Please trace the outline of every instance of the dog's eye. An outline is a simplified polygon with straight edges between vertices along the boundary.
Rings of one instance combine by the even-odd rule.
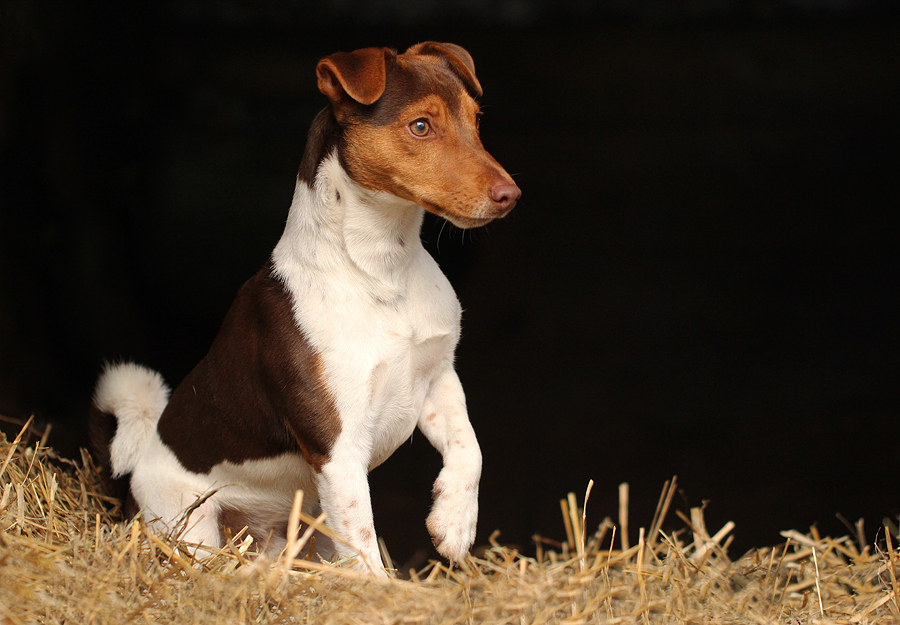
[[[427,135],[430,131],[431,127],[428,121],[424,119],[417,119],[410,123],[409,126],[410,132],[414,135],[418,137],[423,137]]]

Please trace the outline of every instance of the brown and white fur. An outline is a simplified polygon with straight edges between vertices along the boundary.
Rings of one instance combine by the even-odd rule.
[[[325,511],[328,525],[353,546],[335,545],[338,557],[363,556],[358,566],[382,575],[367,478],[418,427],[444,458],[426,525],[439,552],[453,561],[463,558],[474,542],[481,457],[453,361],[460,330],[460,306],[451,286],[418,239],[424,208],[465,229],[505,216],[521,194],[511,177],[481,146],[478,129],[480,87],[470,55],[458,45],[425,42],[399,54],[387,48],[370,48],[328,56],[317,65],[318,86],[330,102],[312,123],[284,233],[267,264],[243,285],[207,355],[171,394],[159,374],[134,364],[108,366],[97,384],[93,417],[100,458],[107,462],[112,481],[126,488],[127,513],[140,511],[159,528],[170,528],[202,495],[216,491],[191,513],[184,540],[214,548],[222,544],[226,529],[235,532],[247,524],[252,536],[276,552],[285,544],[285,531],[295,491],[303,489],[306,512]]]

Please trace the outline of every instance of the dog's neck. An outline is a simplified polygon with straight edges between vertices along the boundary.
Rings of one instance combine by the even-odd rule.
[[[284,233],[275,250],[275,260],[325,268],[332,264],[349,261],[360,271],[384,286],[401,286],[411,259],[421,245],[419,236],[424,212],[418,205],[385,192],[373,192],[363,188],[351,179],[340,164],[337,154],[333,152],[320,163],[312,187],[298,178]]]

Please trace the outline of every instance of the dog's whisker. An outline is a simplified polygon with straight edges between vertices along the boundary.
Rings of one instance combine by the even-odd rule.
[[[449,222],[445,220],[441,220],[441,227],[440,227],[437,239],[436,246],[438,253],[440,253],[440,242],[441,236],[444,230],[444,229]]]

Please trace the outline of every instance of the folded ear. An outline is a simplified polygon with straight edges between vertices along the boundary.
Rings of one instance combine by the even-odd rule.
[[[351,52],[338,52],[320,60],[316,68],[318,87],[335,105],[344,99],[345,95],[362,104],[369,105],[377,101],[384,92],[386,79],[385,56],[391,51],[386,48],[365,48]]]
[[[472,97],[480,97],[483,92],[475,73],[474,63],[469,53],[463,47],[450,43],[429,42],[418,43],[408,49],[404,54],[428,54],[443,57],[448,61],[451,67],[463,82]]]

